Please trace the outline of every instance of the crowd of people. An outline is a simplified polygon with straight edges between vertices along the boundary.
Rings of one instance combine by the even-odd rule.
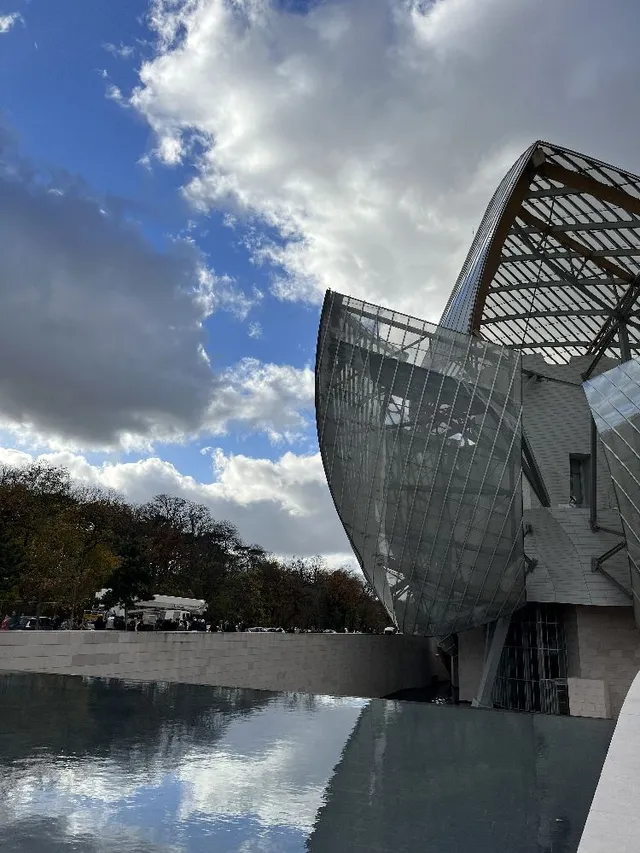
[[[158,619],[145,621],[143,614],[126,616],[111,612],[93,614],[89,617],[69,617],[58,615],[50,616],[24,616],[13,612],[4,616],[0,623],[0,630],[110,630],[144,632],[155,631],[192,631],[213,633],[246,632],[271,633],[338,633],[334,630],[313,627],[307,628],[290,627],[286,629],[281,627],[251,627],[243,623],[234,623],[227,621],[216,623],[209,621],[204,615],[184,615],[178,620]],[[372,629],[351,632],[346,628],[339,633],[377,633]],[[389,633],[389,629],[385,629],[385,633]]]

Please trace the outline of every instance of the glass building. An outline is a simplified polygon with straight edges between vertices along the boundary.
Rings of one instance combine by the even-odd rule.
[[[327,474],[337,508],[361,566],[403,632],[444,635],[491,621],[519,606],[524,596],[524,564],[521,487],[521,380],[519,352],[329,292],[323,313],[318,361],[318,428]]]
[[[495,704],[497,677],[502,696],[528,696],[536,711],[562,707],[580,704],[574,682],[589,680],[588,666],[572,663],[572,646],[600,608],[615,608],[616,619],[628,619],[637,592],[638,547],[632,528],[640,503],[637,428],[630,412],[640,405],[636,358],[640,345],[640,178],[624,170],[540,141],[525,151],[504,178],[490,202],[438,325],[328,290],[320,321],[316,367],[316,409],[319,444],[329,488],[359,564],[400,631],[440,637],[444,647],[457,652],[462,694],[472,638],[482,664],[480,682],[469,689],[479,704]],[[535,608],[519,625],[537,624],[535,635],[543,638],[554,625],[553,653],[510,619],[521,608]],[[622,426],[607,421],[597,406],[620,409],[620,393],[631,395]],[[611,682],[602,702],[615,712],[623,686]],[[612,375],[616,365],[633,383],[621,383]],[[514,665],[505,664],[505,639]],[[521,643],[530,643],[527,654],[518,654]]]

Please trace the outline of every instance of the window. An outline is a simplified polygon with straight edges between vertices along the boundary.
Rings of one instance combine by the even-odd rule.
[[[590,505],[589,496],[589,484],[590,456],[583,454],[570,454],[570,505],[578,507],[585,507]]]
[[[493,701],[496,707],[514,710],[562,715],[569,714],[567,683],[566,644],[562,605],[529,603],[512,616],[493,689]]]

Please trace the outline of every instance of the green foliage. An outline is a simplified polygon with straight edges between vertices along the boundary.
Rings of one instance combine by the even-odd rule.
[[[0,514],[0,600],[10,600],[17,597],[19,581],[24,568],[24,552],[19,542],[17,542],[5,518]]]
[[[281,561],[274,558],[257,545],[244,544],[233,524],[213,519],[207,507],[182,498],[160,494],[142,506],[130,506],[117,496],[100,490],[75,488],[65,469],[37,464],[22,469],[0,468],[0,600],[20,600],[31,603],[56,602],[57,610],[73,613],[91,605],[95,591],[108,588],[107,602],[128,605],[157,593],[205,599],[212,620],[253,625],[343,630],[379,630],[388,622],[384,610],[361,579],[344,570],[330,571],[321,559]]]
[[[136,601],[148,599],[152,594],[151,577],[146,559],[139,542],[134,539],[130,539],[123,543],[119,551],[117,564],[105,584],[109,592],[102,602],[108,607],[118,604],[130,606]]]

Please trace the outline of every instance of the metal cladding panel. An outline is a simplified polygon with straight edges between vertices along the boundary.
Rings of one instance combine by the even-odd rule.
[[[636,358],[619,365],[584,383],[584,388],[606,456],[615,490],[626,541],[630,567],[631,583],[636,623],[640,628],[640,359]]]
[[[320,327],[316,368],[316,408],[320,451],[335,505],[364,573],[400,629],[408,633],[443,635],[490,622],[524,604],[525,585],[521,483],[521,366],[518,352],[329,291],[325,299]]]

